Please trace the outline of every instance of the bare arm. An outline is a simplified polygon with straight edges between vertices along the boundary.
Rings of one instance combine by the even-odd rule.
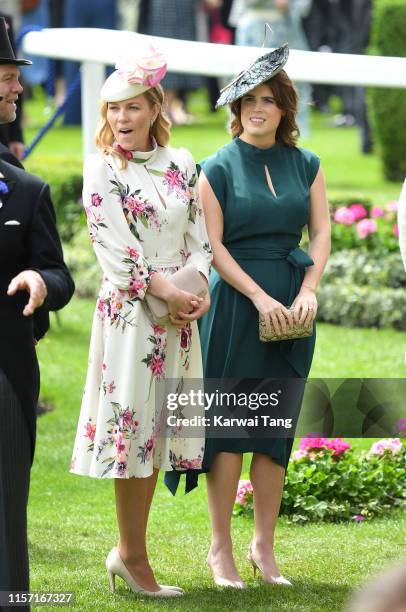
[[[310,189],[311,204],[309,222],[309,254],[315,264],[307,269],[298,295],[295,300],[293,306],[295,310],[295,319],[303,322],[307,317],[309,322],[315,318],[317,309],[316,291],[320,280],[327,262],[330,251],[331,235],[330,218],[323,171],[320,167],[317,175]]]
[[[325,185],[324,175],[322,169],[320,168],[310,189],[311,205],[309,223],[309,254],[315,264],[307,269],[303,282],[302,287],[307,287],[316,290],[328,259],[330,251],[331,239],[331,234],[330,217]]]

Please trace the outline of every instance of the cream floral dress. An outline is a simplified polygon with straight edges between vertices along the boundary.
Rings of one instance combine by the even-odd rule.
[[[157,271],[167,276],[190,262],[207,277],[212,256],[196,189],[196,167],[188,150],[157,146],[155,142],[153,151],[133,154],[126,169],[120,170],[120,162],[115,155],[92,154],[85,160],[83,197],[90,237],[104,276],[93,319],[88,370],[71,465],[72,473],[100,478],[149,477],[154,467],[166,470],[200,468],[204,450],[204,438],[182,437],[182,431],[171,437],[160,435],[161,422],[156,418],[155,389],[157,380],[202,378],[201,351],[197,323],[193,322],[183,330],[178,330],[171,325],[163,326],[152,323],[145,306],[144,297],[153,273]]]

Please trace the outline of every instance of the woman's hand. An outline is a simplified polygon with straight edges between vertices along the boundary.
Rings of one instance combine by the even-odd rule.
[[[202,300],[198,306],[192,312],[188,314],[184,312],[179,312],[176,317],[170,316],[171,322],[174,326],[179,327],[184,327],[188,322],[200,319],[210,308],[210,296],[208,291],[204,298],[199,298]]]
[[[167,298],[167,302],[170,316],[176,320],[179,318],[179,313],[186,314],[192,313],[195,309],[199,307],[203,299],[191,293],[178,289],[174,288],[170,293]]]
[[[307,328],[315,318],[317,313],[317,300],[315,291],[311,289],[302,287],[299,293],[295,299],[291,307],[295,323],[304,324]]]
[[[271,297],[262,290],[251,298],[254,305],[263,316],[268,330],[270,325],[270,320],[272,321],[276,334],[279,335],[286,333],[288,324],[290,327],[293,323],[292,312],[279,302]]]

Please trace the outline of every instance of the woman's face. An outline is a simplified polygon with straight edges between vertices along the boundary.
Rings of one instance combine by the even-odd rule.
[[[244,134],[256,139],[265,140],[275,134],[284,113],[276,104],[271,88],[268,85],[264,84],[257,87],[242,98],[241,105],[241,123],[243,127]]]
[[[149,145],[149,137],[151,121],[154,121],[158,113],[158,104],[151,107],[146,95],[142,94],[135,97],[119,102],[109,102],[107,109],[107,120],[112,130],[116,142],[123,148],[127,150],[142,149]]]

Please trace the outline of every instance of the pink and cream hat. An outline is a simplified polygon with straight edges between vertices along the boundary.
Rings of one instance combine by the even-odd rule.
[[[152,46],[147,49],[142,51],[136,55],[123,57],[115,65],[116,70],[108,77],[102,87],[100,95],[103,102],[115,102],[122,101],[137,96],[158,85],[165,75],[167,70],[167,62],[163,54]]]

